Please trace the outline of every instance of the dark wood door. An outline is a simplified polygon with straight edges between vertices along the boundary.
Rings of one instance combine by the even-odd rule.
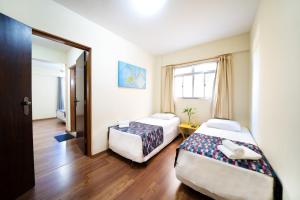
[[[75,78],[76,82],[75,87],[75,100],[76,106],[75,104],[76,121],[75,125],[76,127],[77,141],[83,153],[86,154],[87,145],[86,122],[85,114],[86,112],[86,89],[85,91],[86,85],[85,87],[86,79],[86,66],[87,62],[86,61],[87,53],[84,51],[79,57],[76,62],[76,66],[75,71],[76,75]]]
[[[31,39],[32,32],[31,28],[19,22],[0,13],[0,98],[0,163],[0,189],[1,199],[14,199],[26,191],[33,187],[35,182],[34,177],[33,140],[32,129],[31,96],[31,48],[32,44]]]

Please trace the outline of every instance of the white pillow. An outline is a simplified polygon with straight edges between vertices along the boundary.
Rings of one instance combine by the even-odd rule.
[[[207,127],[221,129],[225,130],[234,131],[240,132],[241,131],[241,127],[239,123],[240,122],[230,120],[216,119],[211,119],[206,122]]]
[[[171,118],[175,117],[175,114],[169,113],[156,113],[154,114],[150,117],[154,118],[168,120],[173,119]]]
[[[119,121],[118,124],[120,128],[130,127],[129,126],[130,121],[128,120],[121,120],[123,121]]]

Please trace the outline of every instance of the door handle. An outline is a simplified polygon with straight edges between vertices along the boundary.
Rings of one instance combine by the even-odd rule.
[[[75,107],[77,107],[77,106],[80,101],[75,98],[74,101]]]
[[[29,109],[30,111],[29,107],[32,103],[29,99],[28,97],[24,97],[24,99],[22,103],[24,112],[24,115],[29,115]]]

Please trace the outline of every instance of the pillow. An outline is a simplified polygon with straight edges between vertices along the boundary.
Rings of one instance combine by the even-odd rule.
[[[123,121],[119,121],[118,124],[120,128],[130,127],[129,126],[130,121],[128,120],[121,120]]]
[[[169,113],[156,113],[154,114],[150,117],[154,118],[166,120],[169,120],[173,118],[174,116],[175,118],[175,114]]]
[[[226,130],[239,132],[241,131],[241,127],[239,123],[240,122],[230,120],[216,119],[211,119],[206,122],[207,127],[221,129]]]

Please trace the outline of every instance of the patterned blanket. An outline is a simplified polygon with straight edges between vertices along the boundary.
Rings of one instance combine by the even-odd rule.
[[[254,151],[262,155],[262,158],[258,160],[233,160],[228,158],[220,151],[217,148],[218,145],[222,144],[222,138],[207,135],[199,133],[195,133],[181,143],[177,149],[175,161],[175,165],[176,167],[177,157],[180,149],[183,149],[187,151],[211,158],[233,165],[240,167],[270,176],[275,178],[274,191],[279,192],[279,194],[274,193],[275,199],[281,199],[276,197],[281,195],[282,190],[280,182],[270,164],[265,157],[260,149],[256,145],[241,142],[231,141],[237,144],[245,146]]]
[[[159,126],[152,125],[136,122],[130,122],[129,127],[123,128],[118,127],[120,126],[115,126],[111,127],[111,128],[132,134],[138,135],[141,137],[143,146],[143,155],[145,156],[152,152],[158,146],[163,143],[163,127]]]

